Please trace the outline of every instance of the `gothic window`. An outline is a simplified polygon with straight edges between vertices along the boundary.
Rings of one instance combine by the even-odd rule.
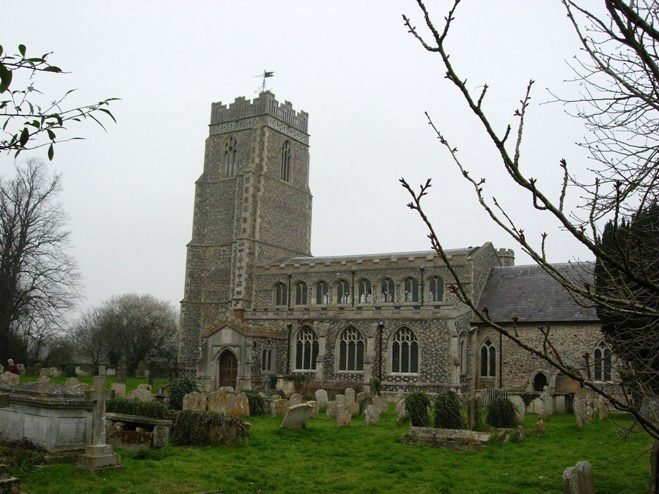
[[[328,287],[327,283],[323,281],[316,282],[316,305],[327,305],[329,301],[328,296]]]
[[[236,172],[236,142],[235,138],[231,137],[225,145],[224,159],[223,176],[226,177],[231,177],[235,176]]]
[[[593,360],[594,366],[594,379],[598,381],[611,381],[612,358],[610,349],[604,341],[600,341],[594,350]]]
[[[339,357],[339,362],[338,367],[339,371],[363,371],[364,365],[365,342],[361,332],[352,327],[348,327],[339,336],[338,343],[339,347],[338,351]]]
[[[394,285],[393,281],[389,278],[384,278],[381,283],[381,298],[380,302],[384,304],[390,303],[394,303]]]
[[[413,303],[419,301],[419,292],[418,281],[413,278],[408,278],[404,281],[405,299],[405,303]]]
[[[307,285],[303,282],[298,282],[296,285],[296,291],[295,304],[300,305],[307,306]]]
[[[337,304],[350,304],[350,287],[347,281],[343,280],[339,280],[336,285],[337,293]]]
[[[544,389],[544,387],[548,385],[548,381],[547,378],[544,373],[540,372],[534,376],[533,383],[533,387],[534,391],[538,392],[542,392]]]
[[[366,279],[359,280],[359,304],[370,304],[372,301],[371,289],[371,285],[370,281]]]
[[[481,363],[480,368],[481,368],[480,373],[482,377],[496,377],[496,349],[489,339],[482,344],[480,352]]]
[[[319,349],[318,337],[313,330],[307,327],[303,327],[298,333],[296,339],[295,370],[315,370]]]
[[[439,302],[443,300],[444,285],[443,281],[441,277],[432,277],[429,281],[429,302]]]
[[[281,153],[281,163],[280,176],[281,180],[288,182],[290,181],[290,160],[291,156],[290,143],[288,140],[283,143]]]
[[[275,304],[277,306],[286,306],[288,299],[287,286],[283,283],[279,283],[275,285],[275,294],[274,292]]]
[[[466,337],[465,333],[460,335],[459,344],[460,366],[460,373],[465,375],[466,371],[467,349],[466,351],[467,343]]]
[[[272,349],[270,348],[265,348],[262,352],[261,366],[261,370],[264,371],[271,371],[272,369]]]
[[[418,342],[415,333],[408,328],[404,327],[396,331],[393,336],[391,346],[391,373],[418,373],[419,363],[419,351]]]

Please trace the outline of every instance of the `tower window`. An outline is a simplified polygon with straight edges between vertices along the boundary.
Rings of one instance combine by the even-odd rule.
[[[327,305],[329,301],[328,298],[328,285],[324,281],[320,281],[316,283],[316,305]]]
[[[339,371],[363,371],[364,365],[364,352],[365,346],[364,339],[360,331],[352,327],[348,327],[340,335],[338,340],[339,350],[339,362],[338,367]]]
[[[262,355],[261,370],[264,371],[271,371],[272,369],[272,348],[266,348],[262,351]]]
[[[396,331],[393,336],[391,346],[391,373],[418,373],[419,365],[419,350],[417,337],[411,329],[404,327]]]
[[[336,285],[337,291],[337,304],[350,304],[350,287],[347,281],[343,280],[339,280]]]
[[[359,304],[369,304],[372,302],[371,289],[371,285],[370,281],[366,279],[359,280]]]
[[[303,282],[298,282],[296,285],[296,296],[295,301],[296,305],[300,305],[305,306],[307,305],[307,285]]]
[[[283,283],[278,283],[275,287],[274,293],[275,303],[276,306],[286,306],[288,301],[288,291],[286,285]]]
[[[235,176],[236,172],[236,142],[235,138],[231,137],[225,145],[224,159],[223,174],[224,177],[231,177]]]
[[[303,327],[298,333],[296,339],[296,350],[295,366],[296,370],[316,370],[316,362],[319,351],[319,347],[318,338],[314,331],[307,327]]]
[[[291,154],[290,145],[290,141],[286,140],[282,145],[281,158],[281,162],[280,177],[282,181],[290,182],[290,162]]]
[[[405,297],[405,302],[410,303],[419,302],[419,292],[418,281],[413,278],[409,278],[404,281]]]
[[[393,281],[389,278],[384,278],[381,283],[381,295],[380,302],[384,304],[390,303],[394,303],[394,285]]]
[[[598,381],[611,381],[612,357],[610,348],[606,344],[606,343],[602,341],[598,343],[593,353],[594,371],[594,379]]]
[[[432,277],[429,281],[429,302],[439,302],[443,300],[444,285],[442,277]]]

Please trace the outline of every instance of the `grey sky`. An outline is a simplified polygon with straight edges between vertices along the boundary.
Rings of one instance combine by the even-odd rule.
[[[402,176],[417,184],[431,176],[435,185],[426,205],[447,247],[461,247],[491,241],[498,247],[515,247],[518,263],[528,262],[512,242],[490,222],[424,120],[427,109],[475,175],[488,177],[487,190],[508,205],[530,236],[549,231],[549,256],[554,262],[589,257],[542,214],[533,213],[528,195],[517,193],[503,173],[493,149],[454,88],[443,77],[439,58],[424,51],[402,26],[401,12],[422,21],[414,1],[208,1],[170,2],[160,0],[97,2],[2,2],[2,45],[12,52],[20,42],[36,52],[55,51],[51,61],[73,73],[42,78],[39,87],[51,97],[76,87],[71,103],[89,103],[111,96],[123,98],[111,106],[119,122],[105,132],[87,123],[74,131],[87,139],[58,146],[54,167],[64,174],[63,202],[71,218],[75,255],[84,278],[85,306],[95,304],[113,295],[128,292],[149,293],[176,303],[182,298],[186,245],[191,233],[194,182],[201,170],[211,102],[256,97],[259,80],[252,77],[265,69],[276,71],[268,85],[280,101],[288,100],[310,114],[311,154],[310,180],[313,197],[312,253],[322,255],[429,249],[424,226],[405,205],[409,201],[397,180]],[[572,167],[585,167],[582,154],[574,144],[583,134],[581,123],[565,116],[560,105],[538,105],[549,98],[545,87],[567,94],[574,89],[561,82],[571,74],[565,62],[579,51],[560,1],[466,0],[460,7],[450,43],[453,61],[474,89],[486,82],[491,86],[485,104],[500,132],[505,129],[530,77],[537,81],[523,149],[523,167],[557,193],[560,177],[558,159],[566,157]],[[449,4],[436,1],[433,11],[439,23]],[[0,156],[0,174],[10,172],[12,159]]]

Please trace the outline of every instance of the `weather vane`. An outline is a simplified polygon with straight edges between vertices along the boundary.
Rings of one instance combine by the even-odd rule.
[[[262,78],[261,91],[262,92],[266,90],[266,79],[274,76],[274,71],[270,71],[264,70],[263,73],[255,76],[254,77]]]

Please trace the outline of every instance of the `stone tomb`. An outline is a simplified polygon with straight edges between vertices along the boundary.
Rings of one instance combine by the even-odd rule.
[[[307,420],[313,415],[313,406],[307,403],[289,407],[283,419],[280,428],[294,429],[305,428]]]
[[[245,417],[249,416],[249,402],[245,393],[234,393],[221,391],[217,391],[209,394],[206,398],[206,404],[208,411],[218,412],[233,416]]]
[[[435,447],[446,447],[458,450],[479,450],[482,444],[487,443],[490,439],[490,434],[487,432],[480,432],[458,429],[444,429],[428,427],[411,427],[401,438],[402,444],[410,444],[423,445]]]
[[[106,438],[108,443],[116,447],[124,449],[135,449],[158,448],[167,447],[172,420],[158,419],[133,415],[112,413],[105,413],[106,427]]]

